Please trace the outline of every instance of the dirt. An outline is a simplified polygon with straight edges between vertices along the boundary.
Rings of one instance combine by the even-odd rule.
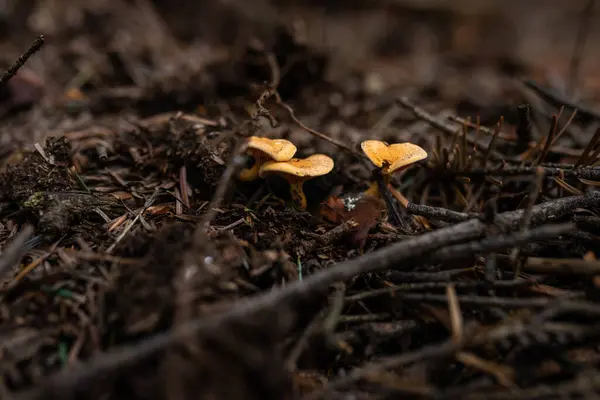
[[[597,72],[589,63],[597,52],[593,29],[581,51],[582,68],[568,72],[578,26],[586,26],[584,7],[531,5],[500,8],[495,1],[457,3],[390,1],[364,2],[305,2],[80,1],[50,0],[37,2],[8,1],[0,16],[0,64],[7,69],[41,33],[46,42],[0,90],[0,397],[10,399],[225,399],[558,398],[587,397],[598,390],[598,279],[599,223],[598,116],[594,111]],[[301,158],[317,153],[328,155],[336,162],[333,171],[303,184],[309,206],[298,210],[285,179],[275,176],[244,183],[236,179],[237,171],[254,161],[237,147],[252,135],[291,140]],[[415,143],[428,151],[428,158],[392,175],[389,188],[381,172],[363,156],[359,144],[365,139]],[[564,15],[563,35],[554,48],[547,28],[558,15]],[[415,246],[403,259],[379,255],[404,242]],[[329,274],[338,276],[323,291],[318,281]],[[366,189],[377,182],[381,197],[366,196]],[[514,16],[537,11],[530,25]],[[545,94],[522,83],[530,79],[548,90]],[[344,271],[354,270],[356,261],[364,264],[349,280]],[[463,230],[477,222],[484,226],[474,233]],[[422,254],[421,248],[439,242],[444,244]],[[512,34],[500,35],[509,20]],[[33,234],[21,238],[28,225]]]

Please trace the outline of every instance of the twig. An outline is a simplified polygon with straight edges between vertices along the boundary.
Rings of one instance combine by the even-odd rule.
[[[525,149],[527,148],[532,138],[531,109],[531,104],[522,104],[517,107],[517,112],[518,122],[516,131],[517,137],[518,142],[524,144]]]
[[[544,174],[544,170],[538,167],[528,195],[528,201],[523,216],[520,227],[523,232],[529,229],[533,207],[537,201],[543,184]],[[520,254],[520,248],[517,247],[512,250],[510,258],[513,264],[517,262]],[[514,276],[515,280],[520,275],[520,263],[516,265]]]
[[[18,71],[27,61],[31,56],[41,49],[43,45],[45,40],[43,35],[39,35],[34,41],[27,51],[20,56],[4,73],[0,78],[0,87],[7,83]]]
[[[463,348],[472,348],[483,344],[492,343],[505,339],[521,335],[529,330],[543,331],[549,328],[549,325],[543,326],[535,325],[529,326],[520,321],[512,322],[492,329],[480,334],[469,332],[466,336],[465,340],[459,344],[451,340],[437,344],[423,347],[416,351],[383,358],[377,361],[356,369],[346,376],[332,381],[323,389],[314,391],[303,398],[303,400],[316,400],[325,397],[334,390],[338,390],[355,382],[365,379],[388,369],[397,368],[424,360],[429,360],[438,359],[449,356]]]
[[[600,274],[600,260],[568,259],[548,258],[528,257],[522,266],[523,272],[545,274],[592,275],[596,275]],[[509,256],[499,255],[499,259],[505,261],[510,261]]]
[[[27,251],[26,243],[30,238],[34,231],[32,225],[26,225],[13,239],[4,250],[1,258],[0,259],[0,281],[10,271],[12,267],[20,261]]]
[[[385,183],[379,169],[375,169],[373,175],[375,178],[377,184],[378,190],[387,206],[389,218],[392,223],[396,226],[400,228],[405,232],[411,232],[410,227],[402,216],[401,213],[396,206],[396,203],[393,201],[394,197],[389,189],[392,186]],[[403,215],[407,215],[406,214],[402,208]]]
[[[581,165],[585,165],[589,158],[594,159],[592,154],[590,158],[590,154],[596,147],[596,146],[600,140],[600,128],[599,126],[595,133],[588,143],[575,164],[574,163],[574,168],[578,168]]]
[[[337,290],[330,296],[330,310],[323,324],[323,333],[330,338],[334,333],[340,317],[344,308],[345,301],[344,297],[346,290],[346,285],[343,283],[339,283],[335,285]]]
[[[577,114],[577,109],[574,109],[571,114],[569,118],[565,123],[563,126],[554,137],[550,145],[550,147],[554,146],[554,145],[562,136],[567,130],[575,118]]]
[[[525,85],[539,94],[551,103],[557,106],[563,105],[572,109],[577,109],[579,114],[598,120],[600,120],[600,112],[592,108],[585,106],[577,104],[567,99],[563,96],[559,94],[552,90],[543,87],[531,80],[522,81]]]
[[[358,224],[354,219],[350,219],[345,221],[334,228],[325,233],[320,235],[309,232],[305,233],[316,241],[314,242],[305,249],[306,253],[310,253],[320,246],[326,246],[331,244],[341,239],[350,232],[358,226]]]
[[[402,284],[406,284],[406,282],[436,283],[444,283],[444,285],[453,278],[469,273],[474,272],[475,268],[461,268],[459,269],[454,269],[442,271],[430,272],[409,272],[390,270],[386,275],[392,282],[399,282]]]
[[[117,244],[120,243],[139,219],[141,218],[143,214],[154,202],[160,190],[155,190],[151,196],[147,199],[143,207],[139,211],[135,217],[130,224],[129,223],[117,238],[113,244],[106,249],[106,253],[109,254],[113,251]]]
[[[492,393],[473,393],[466,396],[461,396],[461,398],[472,400],[503,400],[507,399],[516,400],[553,399],[582,398],[594,398],[585,396],[597,391],[600,387],[600,376],[595,371],[584,373],[572,380],[562,383],[554,385],[548,384],[543,384],[528,388],[513,389],[509,389],[502,391],[496,391]],[[578,394],[584,397],[578,396],[574,398],[574,394]]]
[[[279,94],[276,91],[274,94],[276,101],[276,103],[286,110],[291,118],[296,124],[309,133],[338,147],[363,160],[369,160],[366,156],[360,152],[344,143],[330,137],[303,124],[296,116],[294,111],[291,106],[290,106],[282,100]]]
[[[487,166],[488,161],[490,158],[491,153],[493,150],[497,140],[499,132],[501,131],[503,124],[503,117],[501,117],[494,130],[492,138],[490,142],[485,150],[482,162],[483,167]]]
[[[323,320],[325,312],[323,311],[316,314],[308,325],[297,340],[295,344],[289,353],[285,362],[286,367],[289,373],[294,373],[297,369],[297,362],[300,357],[307,346],[311,337],[318,331]]]
[[[271,79],[269,83],[269,88],[272,90],[276,90],[279,85],[281,78],[281,71],[278,64],[276,56],[271,52],[265,52],[265,57],[270,69],[271,75]]]
[[[428,123],[432,126],[452,137],[456,135],[457,128],[437,119],[423,109],[419,107],[408,99],[404,97],[401,97],[396,100],[399,105],[413,113],[415,117]],[[478,142],[474,139],[470,137],[465,137],[468,143],[477,147],[481,152],[487,151],[488,147]],[[490,151],[490,157],[495,160],[501,160],[506,158],[500,154],[494,151]]]
[[[245,162],[242,156],[246,149],[248,143],[244,140],[238,139],[234,148],[230,159],[225,170],[220,179],[212,199],[207,207],[207,211],[198,225],[194,235],[196,239],[200,240],[204,237],[206,229],[214,219],[231,183],[235,177],[238,170],[243,166]]]
[[[488,176],[508,176],[531,175],[536,173],[537,168],[542,168],[546,177],[554,177],[563,175],[567,178],[572,177],[590,180],[600,181],[600,167],[585,167],[574,169],[567,169],[552,167],[514,167],[510,166],[502,169],[484,168],[477,168],[467,171],[455,171],[456,175],[477,178]]]
[[[436,281],[432,282],[402,283],[397,286],[370,290],[358,293],[345,298],[345,302],[349,303],[370,298],[386,295],[392,295],[397,292],[413,291],[437,289],[443,289],[448,287],[448,281]],[[537,279],[520,279],[516,280],[508,280],[504,281],[498,280],[492,282],[480,281],[464,281],[452,282],[454,289],[460,289],[497,288],[513,288],[523,286],[529,286],[536,283]]]
[[[543,168],[537,167],[535,171],[535,176],[533,181],[531,185],[530,191],[528,195],[528,201],[527,205],[523,214],[523,218],[520,225],[521,230],[527,230],[530,224],[533,208],[537,200],[541,190],[544,176],[544,172],[545,172]]]
[[[517,232],[510,235],[487,237],[479,241],[460,244],[450,245],[440,249],[435,253],[424,258],[424,261],[433,263],[442,262],[453,259],[459,259],[473,254],[490,252],[498,248],[502,249],[534,241],[555,238],[572,230],[575,228],[575,224],[567,224],[545,225],[534,230]]]
[[[507,387],[513,386],[513,382],[515,374],[514,369],[488,360],[485,360],[470,352],[457,352],[456,358],[459,362],[487,373],[493,375],[500,384]]]
[[[47,379],[46,383],[25,394],[22,399],[39,399],[52,393],[67,392],[97,376],[120,370],[156,353],[175,341],[190,335],[212,332],[228,323],[248,318],[255,313],[285,304],[299,304],[305,300],[314,298],[316,294],[326,291],[332,283],[349,280],[355,275],[383,269],[395,265],[408,265],[412,266],[424,256],[451,244],[478,237],[484,232],[486,225],[476,218],[462,223],[403,241],[372,252],[352,260],[345,261],[306,278],[245,300],[238,300],[234,306],[222,313],[189,321],[166,333],[161,333],[134,344],[113,349],[97,356],[88,362],[74,367],[66,367]],[[534,206],[532,221],[539,222],[566,215],[577,207],[597,207],[600,203],[600,193],[591,192],[583,196],[573,196]],[[518,233],[513,239],[509,236],[499,238],[496,244],[489,238],[484,246],[470,245],[473,251],[498,251],[504,248],[522,244],[540,233],[531,229],[528,233]],[[497,215],[508,225],[516,226],[522,217],[522,210]],[[413,353],[403,356],[402,360],[420,359],[425,355],[440,353],[439,346],[424,348],[418,357]],[[465,253],[442,252],[441,256],[446,260],[464,257]],[[457,347],[450,343],[441,354],[453,351]],[[416,262],[402,262],[407,260],[413,260]]]
[[[511,298],[505,297],[496,297],[472,295],[457,296],[457,300],[464,306],[513,308],[544,308],[554,303],[555,299],[547,297]],[[446,295],[440,294],[418,293],[410,293],[400,292],[396,295],[403,301],[410,302],[446,304],[448,300]],[[600,314],[600,305],[596,310],[595,314]],[[577,302],[572,303],[577,304]]]
[[[452,339],[457,343],[462,342],[464,334],[462,313],[461,313],[459,301],[453,284],[449,284],[446,289],[446,295],[451,324],[452,334]]]
[[[494,134],[495,129],[487,128],[489,127],[479,125],[468,120],[458,116],[451,115],[447,117],[448,120],[479,131],[491,136]],[[498,132],[498,138],[509,141],[511,141],[515,139],[514,135],[511,135],[504,132]]]
[[[462,222],[474,218],[478,218],[480,214],[474,213],[463,213],[454,211],[439,207],[434,207],[425,205],[421,205],[413,203],[408,203],[407,207],[407,211],[411,214],[422,216],[429,218],[436,219],[447,222]]]
[[[555,115],[552,116],[552,121],[550,129],[544,141],[544,146],[538,157],[537,161],[533,162],[536,166],[542,163],[550,150],[551,145],[556,134],[558,129],[558,117]]]

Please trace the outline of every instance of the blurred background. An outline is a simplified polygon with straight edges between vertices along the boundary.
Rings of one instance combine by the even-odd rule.
[[[251,33],[268,37],[272,30],[284,26],[292,30],[298,39],[315,48],[324,49],[337,58],[335,69],[367,69],[381,72],[385,79],[400,80],[409,72],[410,62],[402,68],[386,68],[386,62],[403,60],[411,56],[417,59],[410,72],[425,80],[441,68],[439,56],[468,59],[476,64],[494,61],[513,62],[562,77],[566,75],[584,10],[588,7],[589,0],[570,1],[554,0],[335,0],[214,0],[210,1],[174,0],[1,0],[0,5],[0,31],[4,43],[2,55],[9,59],[23,51],[36,34],[44,33],[52,46],[81,51],[86,43],[73,33],[96,33],[89,45],[106,45],[122,51],[151,42],[156,46],[165,45],[167,30],[179,44],[201,41],[233,43]],[[586,49],[587,56],[582,66],[583,75],[592,78],[598,66],[599,31],[593,28],[598,18],[594,14]],[[47,56],[43,64],[53,64]]]
[[[314,65],[307,70],[318,70],[319,78],[329,83],[347,85],[347,78],[360,76],[360,84],[372,93],[382,93],[387,89],[428,91],[447,104],[454,106],[469,103],[468,111],[477,112],[507,99],[514,86],[506,77],[522,76],[535,79],[575,98],[593,102],[598,98],[599,78],[600,30],[596,28],[597,16],[593,1],[531,0],[323,0],[210,0],[0,0],[1,64],[6,67],[29,46],[38,34],[45,34],[46,42],[43,51],[34,56],[12,84],[10,104],[53,102],[73,88],[88,92],[99,89],[133,86],[140,88],[159,87],[162,92],[176,94],[169,99],[172,108],[183,107],[189,102],[206,103],[210,97],[222,96],[224,87],[236,86],[236,81],[245,78],[231,65],[251,46],[257,43],[274,51],[280,59],[290,45],[305,46]],[[200,98],[181,91],[195,89]],[[296,87],[286,94],[296,98]],[[583,55],[573,61],[574,51]],[[295,81],[305,82],[292,73]],[[577,42],[585,44],[576,51]]]

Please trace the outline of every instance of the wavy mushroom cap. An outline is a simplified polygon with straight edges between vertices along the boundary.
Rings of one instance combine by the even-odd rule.
[[[390,145],[382,141],[374,140],[369,140],[361,142],[361,149],[373,164],[380,168],[385,165],[384,172],[390,174],[399,169],[427,158],[428,154],[423,148],[410,142],[400,143]]]
[[[264,137],[252,136],[248,138],[247,145],[249,149],[257,150],[267,155],[272,159],[276,161],[285,161],[289,160],[293,157],[297,150],[296,146],[290,141],[283,139],[272,139]]]
[[[268,162],[264,164],[259,173],[260,177],[262,177],[266,174],[271,173],[278,173],[282,175],[286,175],[292,177],[301,177],[310,178],[328,174],[334,168],[334,160],[327,156],[320,154],[315,154],[303,159],[296,158],[280,162]]]

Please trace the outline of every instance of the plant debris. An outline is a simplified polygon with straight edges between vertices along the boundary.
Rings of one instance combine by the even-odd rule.
[[[411,2],[304,2],[276,5],[263,1],[206,3],[149,1],[67,2],[60,0],[32,10],[14,6],[2,15],[4,75],[0,77],[0,393],[2,399],[394,399],[514,399],[590,398],[600,391],[600,327],[594,323],[600,312],[600,113],[595,109],[599,93],[576,94],[589,28],[579,30],[566,91],[541,77],[539,66],[508,53],[492,34],[494,14],[504,24],[508,15],[485,5],[472,14],[440,4],[420,8]],[[349,54],[316,44],[309,21],[333,32],[332,43],[354,42],[351,32],[360,24],[364,37],[352,44]],[[406,30],[379,27],[382,9]],[[349,62],[362,51],[365,63]],[[490,28],[487,36],[478,34],[482,24]],[[348,20],[349,11],[365,21]]]

